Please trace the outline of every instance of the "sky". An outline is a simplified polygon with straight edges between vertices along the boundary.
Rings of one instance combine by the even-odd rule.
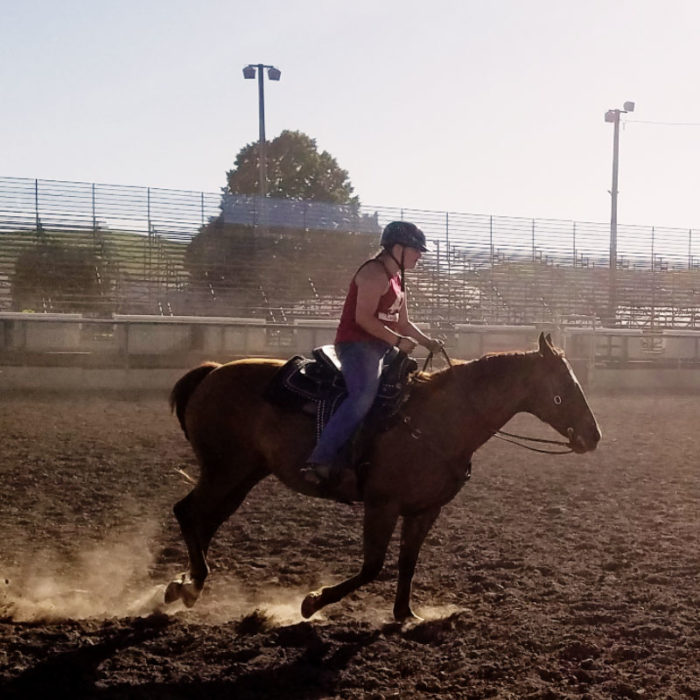
[[[242,68],[249,63],[275,65],[282,73],[280,82],[265,81],[266,134],[269,141],[285,129],[305,131],[345,169],[363,205],[600,222],[610,221],[613,127],[603,119],[606,111],[635,101],[635,111],[622,117],[620,134],[618,219],[621,224],[700,228],[700,40],[700,4],[695,0],[335,0],[189,0],[0,0],[0,176],[35,178],[219,192],[240,148],[258,139],[258,81],[243,79]]]

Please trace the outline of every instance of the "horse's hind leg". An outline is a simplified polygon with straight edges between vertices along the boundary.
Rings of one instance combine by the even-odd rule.
[[[362,569],[358,574],[334,586],[326,587],[307,595],[302,604],[301,610],[303,618],[308,618],[326,605],[337,602],[350,593],[375,579],[380,573],[384,563],[387,548],[398,519],[398,507],[394,504],[387,504],[380,506],[371,506],[366,504],[365,508],[363,529],[364,545],[364,557]]]
[[[411,609],[410,604],[411,587],[417,561],[421,547],[430,529],[434,523],[441,509],[437,507],[412,516],[405,516],[402,525],[398,569],[398,584],[393,613],[396,620],[400,621],[410,618],[418,619]]]
[[[189,494],[174,506],[174,511],[187,547],[189,559],[189,574],[169,583],[165,593],[165,602],[170,603],[181,598],[187,607],[193,606],[200,594],[209,571],[206,556],[212,538],[219,527],[242,503],[250,491],[268,473],[262,470],[257,470],[248,474],[244,479],[233,486],[215,481],[202,480]]]

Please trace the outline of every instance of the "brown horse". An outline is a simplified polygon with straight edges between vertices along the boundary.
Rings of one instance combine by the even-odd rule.
[[[308,594],[300,609],[305,618],[375,579],[383,567],[387,547],[399,517],[403,518],[400,545],[398,583],[393,612],[397,620],[415,617],[410,606],[411,583],[421,546],[442,507],[455,496],[467,479],[471,455],[518,412],[530,412],[563,435],[572,451],[579,453],[594,450],[602,434],[580,386],[562,352],[552,346],[550,337],[540,334],[538,351],[492,354],[423,376],[413,386],[411,396],[402,410],[404,420],[376,438],[370,452],[370,466],[363,484],[364,522],[364,562],[359,573],[338,584]],[[189,552],[190,570],[166,588],[166,603],[180,599],[191,607],[201,592],[208,570],[206,555],[211,540],[220,525],[240,506],[251,489],[271,473],[292,489],[310,496],[325,496],[300,476],[300,468],[314,445],[314,420],[306,414],[285,411],[265,401],[264,391],[275,371],[284,363],[280,360],[248,359],[222,365],[207,363],[186,373],[176,384],[171,395],[171,404],[202,468],[196,487],[173,507]]]

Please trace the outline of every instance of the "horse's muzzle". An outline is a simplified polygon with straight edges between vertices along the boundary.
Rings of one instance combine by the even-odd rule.
[[[597,425],[585,433],[578,433],[572,428],[568,428],[567,432],[569,440],[569,446],[575,453],[582,454],[596,449],[597,445],[601,438],[601,433]]]

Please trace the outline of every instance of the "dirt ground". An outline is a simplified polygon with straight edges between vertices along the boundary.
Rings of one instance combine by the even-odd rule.
[[[381,579],[304,622],[298,609],[306,592],[354,574],[359,566],[361,508],[310,499],[290,492],[272,478],[259,485],[236,515],[220,529],[209,554],[213,574],[194,609],[161,606],[164,584],[185,569],[186,555],[170,508],[190,489],[179,470],[197,475],[190,449],[164,399],[37,396],[0,398],[0,470],[0,697],[133,698],[489,698],[700,698],[700,474],[698,469],[700,396],[590,397],[604,434],[598,451],[587,455],[543,456],[492,439],[474,458],[473,478],[444,510],[423,549],[414,584],[413,604],[425,622],[397,626],[391,618],[396,572],[396,537]],[[531,417],[520,417],[514,427],[551,435]]]

